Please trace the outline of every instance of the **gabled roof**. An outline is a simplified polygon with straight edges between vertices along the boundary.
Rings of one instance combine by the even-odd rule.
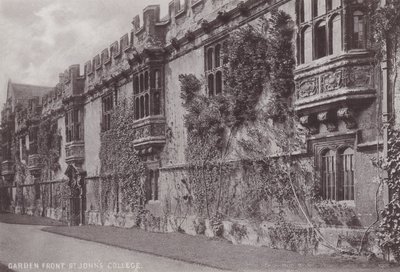
[[[12,97],[14,101],[17,100],[26,100],[35,97],[41,97],[55,88],[52,87],[40,86],[24,84],[14,83],[10,80],[8,84],[7,97],[7,99],[11,97]]]

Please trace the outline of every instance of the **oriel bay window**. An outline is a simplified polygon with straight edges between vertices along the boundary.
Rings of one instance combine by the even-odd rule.
[[[65,115],[66,138],[66,142],[77,141],[83,140],[83,109],[79,108],[75,108],[67,111]]]
[[[298,38],[297,44],[298,62],[300,64],[308,63],[314,60],[330,55],[339,55],[343,50],[347,51],[351,49],[365,49],[367,45],[367,38],[366,1],[359,0],[355,1],[349,1],[345,8],[343,5],[344,0],[297,0],[297,6]]]
[[[335,150],[331,149],[324,150],[321,155],[321,194],[323,199],[340,201],[343,200],[354,200],[354,153],[353,148],[347,147]]]
[[[133,82],[133,87],[135,114],[135,119],[138,120],[153,115],[158,115],[162,114],[161,103],[162,82],[161,73],[161,68],[151,68],[144,71],[138,73],[134,75]]]

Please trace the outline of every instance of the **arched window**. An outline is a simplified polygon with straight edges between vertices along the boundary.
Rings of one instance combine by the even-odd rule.
[[[220,59],[221,49],[221,45],[219,44],[217,44],[215,48],[215,67],[219,67],[220,65]]]
[[[135,101],[135,118],[137,121],[140,117],[140,105],[139,98],[136,98]]]
[[[139,80],[138,76],[135,76],[134,79],[134,84],[133,82],[134,88],[134,93],[137,94],[139,93]]]
[[[345,148],[341,148],[336,151],[330,149],[321,153],[321,178],[322,176],[321,193],[323,199],[336,200],[336,201],[347,200],[354,200],[354,153],[353,148],[347,147]]]
[[[353,161],[354,156],[354,152],[352,148],[348,147],[340,153],[341,165],[341,180],[339,188],[339,199],[337,200],[354,200],[354,159]]]
[[[329,38],[330,44],[330,48],[329,53],[335,55],[339,54],[342,49],[342,36],[341,17],[338,15],[336,15],[331,19],[330,24],[330,40]]]
[[[140,118],[144,118],[144,113],[145,115],[144,108],[144,96],[141,96],[140,99]]]
[[[208,77],[208,90],[209,96],[213,96],[214,94],[214,75],[212,74],[211,73]]]
[[[326,199],[336,200],[336,179],[337,175],[336,166],[336,155],[334,151],[332,150],[326,150],[322,155],[322,189],[322,196],[325,200]]]
[[[145,102],[144,100],[145,106],[144,105],[145,112],[145,116],[149,116],[149,96],[147,93],[145,96]]]
[[[365,48],[365,21],[364,14],[360,11],[355,11],[353,14],[353,23],[352,44],[352,48],[355,49],[360,49]]]
[[[207,70],[212,70],[213,66],[213,49],[211,48],[209,48],[207,52]]]
[[[147,90],[148,90],[149,86],[149,74],[147,70],[144,75],[144,89]]]
[[[316,25],[315,30],[315,57],[316,59],[321,58],[327,55],[327,42],[326,29],[326,25],[325,21],[321,21]]]
[[[223,72],[219,71],[216,73],[216,77],[215,79],[216,83],[215,90],[216,95],[220,94],[222,91],[222,73]]]
[[[140,82],[139,80],[140,86],[140,92],[143,92],[144,90],[144,79],[143,74],[140,74]]]
[[[309,26],[304,29],[303,30],[301,36],[301,63],[308,63],[312,61],[312,35],[311,26],[310,28]]]

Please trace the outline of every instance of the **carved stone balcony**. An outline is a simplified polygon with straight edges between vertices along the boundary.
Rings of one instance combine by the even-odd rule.
[[[79,164],[83,163],[85,157],[84,142],[85,141],[71,141],[73,142],[66,143],[65,149],[66,151],[66,160],[65,158],[66,163],[75,163]]]
[[[42,162],[39,154],[33,154],[28,156],[28,169],[31,173],[40,171],[42,166]]]
[[[166,140],[165,123],[165,118],[161,116],[151,116],[144,119],[138,121],[134,124],[135,132],[135,137],[133,142],[136,148],[142,152],[140,153],[151,153],[152,149],[157,148],[165,144]]]
[[[323,59],[313,62],[307,66],[303,65],[298,67],[295,72],[296,94],[295,109],[300,115],[347,107],[356,104],[360,105],[374,98],[376,93],[375,88],[374,69],[371,65],[372,59],[367,51],[350,53],[328,59]]]
[[[14,167],[14,161],[6,160],[1,163],[1,172],[2,176],[7,177],[13,176],[15,172]]]

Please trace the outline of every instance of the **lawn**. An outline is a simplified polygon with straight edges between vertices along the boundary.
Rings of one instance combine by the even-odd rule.
[[[23,215],[19,215],[10,213],[0,213],[0,222],[4,223],[13,224],[33,225],[54,226],[58,226],[65,225],[65,224],[59,221],[48,218],[36,216]]]
[[[0,263],[0,272],[13,272],[14,270],[9,269],[7,266]]]
[[[317,269],[336,268],[340,267],[345,268],[377,268],[372,271],[385,269],[391,266],[386,263],[370,263],[364,258],[357,257],[329,256],[304,256],[290,251],[278,250],[262,247],[257,247],[242,245],[234,245],[225,240],[221,240],[210,239],[204,236],[193,236],[177,233],[155,233],[147,232],[137,228],[129,229],[99,226],[75,226],[73,227],[49,227],[42,229],[45,231],[86,240],[151,254],[188,262],[200,264],[221,269],[234,270],[252,270],[289,269],[305,269],[312,268]]]

